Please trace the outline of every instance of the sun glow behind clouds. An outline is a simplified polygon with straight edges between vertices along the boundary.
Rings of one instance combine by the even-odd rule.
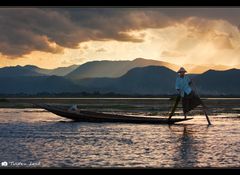
[[[119,41],[111,39],[103,40],[91,40],[79,43],[78,49],[63,48],[62,52],[54,53],[50,53],[39,51],[34,51],[27,55],[13,59],[9,59],[2,55],[1,58],[0,66],[19,65],[24,65],[31,64],[46,68],[53,68],[61,66],[68,66],[74,64],[82,64],[88,61],[99,60],[132,60],[139,57],[149,59],[153,59],[161,61],[165,61],[179,65],[192,64],[207,65],[211,64],[222,65],[239,68],[240,62],[240,35],[237,27],[225,20],[213,20],[192,16],[175,21],[170,23],[171,25],[159,28],[148,28],[136,30],[128,30],[122,35],[127,35],[139,39],[135,41]],[[52,47],[56,47],[53,42]]]

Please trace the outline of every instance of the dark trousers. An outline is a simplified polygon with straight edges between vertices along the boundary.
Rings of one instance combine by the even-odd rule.
[[[182,101],[183,111],[184,115],[186,115],[186,113],[190,111],[196,107],[201,104],[202,106],[203,104],[200,98],[198,98],[200,97],[196,95],[194,91],[191,91],[191,93],[187,95],[185,92],[183,99],[182,97]]]

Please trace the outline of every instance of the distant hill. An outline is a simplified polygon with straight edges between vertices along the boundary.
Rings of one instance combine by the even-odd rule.
[[[161,61],[152,60],[140,58],[138,58],[132,61],[96,61],[88,62],[84,64],[81,65],[65,77],[73,79],[94,78],[104,78],[102,77],[109,78],[114,78],[119,77],[125,74],[130,70],[137,67],[144,67],[152,65],[157,66],[164,66],[169,68],[173,70],[178,70],[179,66],[165,62]]]
[[[8,94],[23,93],[32,94],[44,92],[52,93],[71,92],[78,92],[80,91],[79,86],[76,85],[72,82],[62,77],[54,76],[44,76],[32,77],[28,76],[22,77],[24,76],[20,77],[0,77],[1,86],[0,87],[0,93],[3,94]]]
[[[64,67],[59,67],[55,69],[54,69],[48,74],[51,75],[64,76],[68,74],[77,68],[79,65],[70,65],[72,66]]]
[[[219,94],[223,95],[230,94],[236,95],[234,94],[240,94],[240,70],[238,69],[229,69],[231,70],[221,71],[210,70],[206,72],[195,77],[196,87],[197,85],[199,93],[206,94],[219,95]]]
[[[113,93],[135,95],[133,94],[146,95],[167,95],[175,93],[175,81],[177,74],[176,72],[164,66],[143,66],[135,67],[134,66],[134,64],[139,65],[146,65],[149,63],[154,64],[152,63],[160,64],[160,63],[139,58],[132,61],[108,61],[90,62],[78,67],[75,71],[83,71],[80,74],[74,71],[67,76],[55,76],[47,75],[54,71],[53,70],[49,71],[30,65],[26,66],[20,66],[0,68],[0,94],[11,94],[24,93],[31,94],[47,92],[48,93],[78,93],[82,92],[93,93],[97,92],[102,93]],[[200,95],[213,95],[217,96],[224,95],[240,95],[240,69],[230,69],[223,71],[209,70],[201,74],[189,74],[189,76],[193,78]],[[56,72],[60,70],[59,74],[62,74],[64,68],[55,69]],[[77,77],[73,78],[70,75],[75,72]],[[89,76],[97,76],[92,78],[83,78]],[[108,64],[109,68],[110,69],[104,70]],[[105,77],[109,74],[114,77]],[[161,64],[168,64],[164,62],[161,62]],[[125,70],[124,65],[128,65]],[[126,71],[122,76],[123,70]],[[85,69],[87,73],[83,73]],[[113,65],[120,65],[120,67]],[[113,76],[122,75],[118,77]],[[66,68],[67,71],[71,70]],[[128,70],[130,67],[134,67],[130,69]],[[109,72],[111,70],[114,72]]]
[[[174,88],[175,84],[176,73],[168,68],[160,66],[149,66],[147,67],[139,68],[135,68],[130,70],[124,75],[118,78],[95,78],[78,80],[76,83],[84,87],[90,91],[97,91],[105,93],[110,92],[120,93],[127,94],[170,94],[175,92]]]
[[[168,68],[174,71],[177,71],[181,66],[167,62],[154,60],[141,58],[138,58],[131,61],[127,60],[128,61],[109,61],[105,60],[99,61],[93,61],[85,63],[79,66],[74,70],[65,76],[68,78],[73,79],[95,78],[116,78],[121,76],[125,74],[130,70],[137,67],[156,66],[163,66]],[[228,66],[220,65],[208,65],[210,64],[203,65],[185,64],[183,67],[189,72],[187,73],[195,74],[199,74],[205,72],[210,69],[219,70],[226,70],[230,68]]]
[[[55,69],[46,69],[40,68],[36,66],[31,65],[27,65],[23,67],[25,68],[32,71],[42,74],[49,75],[64,76],[76,69],[79,66],[77,65],[73,65],[66,67],[59,67]]]
[[[165,67],[157,66],[149,66],[147,67],[139,68],[135,68],[130,70],[124,75],[118,78],[92,78],[84,79],[76,81],[77,84],[82,86],[90,92],[97,91],[104,93],[112,92],[116,93],[129,94],[152,94],[150,95],[159,94],[168,94],[175,93],[175,81],[177,74],[173,71]],[[189,76],[193,78],[194,84],[196,85],[198,93],[201,95],[240,95],[240,69],[231,69],[226,71],[220,71],[210,70],[202,74],[189,74]]]
[[[43,74],[37,72],[29,69],[25,69],[27,68],[20,66],[16,66],[14,67],[8,67],[0,68],[0,77],[14,77],[23,76],[21,77],[29,76],[33,77],[34,76],[42,76]]]

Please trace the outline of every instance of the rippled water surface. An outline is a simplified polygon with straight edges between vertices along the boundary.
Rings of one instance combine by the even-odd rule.
[[[0,109],[0,162],[7,161],[9,166],[27,166],[50,167],[240,167],[240,114],[221,114],[209,117],[214,125],[208,127],[206,120],[203,116],[199,115],[195,116],[193,120],[183,122],[173,125],[130,124],[110,123],[84,123],[72,122],[40,109]],[[32,163],[36,165],[30,165]]]

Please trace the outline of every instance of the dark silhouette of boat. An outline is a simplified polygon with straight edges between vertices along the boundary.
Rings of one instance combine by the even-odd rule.
[[[164,118],[144,117],[132,116],[115,114],[99,112],[87,111],[88,110],[71,111],[67,110],[69,109],[68,107],[53,105],[42,104],[38,104],[37,106],[55,114],[62,117],[74,120],[74,121],[83,122],[92,122],[97,123],[101,122],[122,123],[132,123],[153,124],[175,124],[173,123],[189,120],[193,118],[182,119],[178,118],[172,119]]]

